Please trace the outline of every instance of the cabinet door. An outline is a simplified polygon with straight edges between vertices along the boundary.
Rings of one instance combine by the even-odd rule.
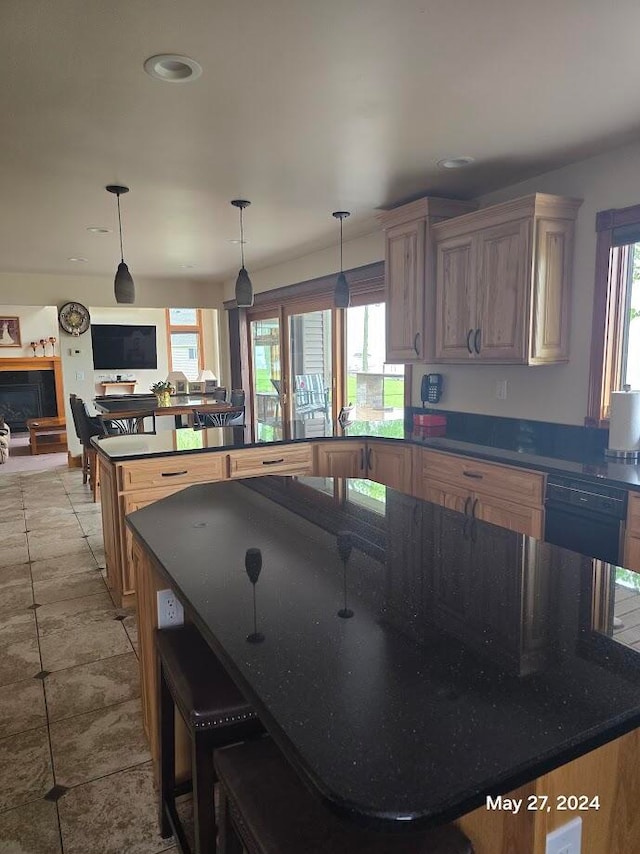
[[[386,267],[385,271],[386,293],[386,362],[396,362],[415,361],[424,359],[424,298],[425,276],[425,219],[389,228],[386,234]]]
[[[428,480],[423,482],[419,496],[424,500],[461,513],[465,513],[465,510],[470,510],[471,503],[473,499],[472,493],[468,490],[451,484]]]
[[[570,298],[575,221],[541,218],[536,221],[534,284],[532,315],[532,331],[529,358],[529,364],[542,364],[569,361]]]
[[[390,442],[373,442],[367,442],[367,456],[368,472],[366,476],[370,479],[401,492],[409,493],[411,484],[411,448],[400,443]]]
[[[477,288],[478,298],[477,327],[480,332],[474,335],[474,349],[479,350],[479,359],[520,363],[526,361],[527,351],[525,339],[528,326],[528,288],[531,276],[530,245],[531,219],[525,219],[483,230],[477,233]]]
[[[624,550],[624,567],[633,570],[640,571],[640,539],[636,537],[627,535],[625,539]]]
[[[543,539],[543,512],[541,508],[528,507],[481,494],[476,494],[476,500],[474,514],[476,518],[510,530],[531,536],[539,539]]]
[[[366,477],[366,451],[364,442],[348,441],[343,440],[333,442],[319,442],[315,444],[314,449],[315,454],[313,475],[320,477]]]
[[[473,235],[464,235],[439,242],[436,249],[436,360],[445,362],[450,361],[467,361],[473,357],[471,340],[476,326],[476,306],[474,256],[475,256]]]

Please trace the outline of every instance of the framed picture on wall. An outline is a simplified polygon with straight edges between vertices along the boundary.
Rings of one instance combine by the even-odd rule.
[[[0,347],[21,347],[20,321],[18,317],[14,317],[0,316]]]

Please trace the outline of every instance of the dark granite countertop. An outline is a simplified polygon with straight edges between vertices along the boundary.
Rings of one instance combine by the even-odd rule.
[[[599,481],[640,491],[640,465],[608,461],[603,455],[583,463],[509,450],[445,438],[421,438],[418,434],[406,433],[403,439],[387,438],[372,435],[344,436],[340,441],[362,441],[368,439],[387,442],[403,442],[495,462],[538,470],[548,473],[564,474],[588,481]],[[244,430],[236,428],[212,428],[205,430],[194,430],[190,427],[174,430],[162,430],[153,435],[102,437],[92,439],[94,446],[113,462],[166,456],[167,455],[201,453],[213,450],[227,450],[240,447],[268,447],[301,442],[326,441],[326,439],[301,439],[269,443],[252,443],[244,441]]]
[[[630,596],[630,578],[604,566],[597,573],[587,558],[387,489],[386,514],[377,516],[384,546],[377,561],[356,540],[348,565],[348,604],[355,616],[346,620],[336,614],[343,606],[342,568],[334,535],[255,492],[250,482],[195,485],[127,516],[127,522],[183,603],[186,611],[258,711],[267,728],[299,772],[337,812],[373,827],[396,828],[446,822],[484,803],[487,794],[505,793],[640,725],[640,651],[624,642],[626,634],[612,628],[613,608],[592,625],[593,601],[605,601],[604,591]],[[257,627],[266,639],[261,643],[246,642],[253,629],[252,590],[243,565],[247,547],[260,547],[264,561],[257,587]]]

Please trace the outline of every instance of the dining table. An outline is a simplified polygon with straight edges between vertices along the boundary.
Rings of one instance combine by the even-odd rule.
[[[113,414],[117,413],[121,416],[126,413],[145,411],[153,412],[155,416],[174,416],[176,429],[185,426],[193,426],[193,411],[204,412],[223,412],[234,408],[229,402],[217,400],[211,396],[182,394],[171,395],[171,405],[160,405],[155,395],[134,394],[132,395],[117,395],[99,396],[94,399],[94,406],[102,414]],[[187,425],[182,421],[186,415]]]

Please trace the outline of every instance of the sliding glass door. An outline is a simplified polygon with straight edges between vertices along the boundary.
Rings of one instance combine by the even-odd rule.
[[[284,438],[284,423],[281,356],[281,340],[280,317],[276,315],[250,320],[250,349],[254,422],[253,427],[255,440],[261,442],[277,441]]]
[[[345,353],[344,364],[347,402],[353,407],[348,434],[402,438],[404,434],[404,365],[385,363],[385,303],[364,303],[346,309],[345,326]],[[386,487],[367,479],[353,479],[348,482],[346,499],[375,509],[383,509]]]
[[[332,401],[333,367],[332,336],[332,310],[327,308],[296,313],[287,315],[288,327],[289,365],[287,413],[290,438],[312,438],[333,436]]]

